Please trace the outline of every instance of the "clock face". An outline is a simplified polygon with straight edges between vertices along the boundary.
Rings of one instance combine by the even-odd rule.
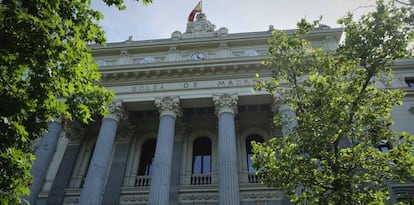
[[[191,56],[192,60],[203,60],[207,59],[207,54],[205,52],[197,51],[198,52],[194,52]]]
[[[142,64],[151,64],[156,62],[156,60],[152,57],[146,57],[139,62]]]

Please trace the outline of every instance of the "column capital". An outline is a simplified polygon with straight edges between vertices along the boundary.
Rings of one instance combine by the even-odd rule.
[[[65,123],[67,119],[65,117],[61,116],[56,118],[55,118],[50,122],[56,122],[62,125],[65,124]]]
[[[118,122],[122,117],[122,119],[125,118],[124,114],[124,110],[122,101],[118,100],[120,101],[115,101],[112,103],[108,105],[109,111],[109,113],[103,118],[109,118],[113,119]]]
[[[77,120],[73,120],[67,122],[64,128],[66,138],[68,138],[70,143],[78,144],[85,135],[85,129]]]
[[[294,112],[286,102],[287,93],[277,93],[274,97],[274,101],[272,105],[272,110],[275,114],[277,113],[282,118],[282,122],[284,123],[281,130],[282,132],[282,136],[286,136],[286,135],[294,132],[294,128],[297,126],[296,115],[295,110]]]
[[[225,94],[215,95],[213,96],[213,100],[215,107],[215,111],[217,115],[223,112],[229,112],[233,114],[237,114],[237,106],[238,98],[237,94],[233,93],[234,94]]]
[[[160,117],[164,115],[170,115],[174,117],[175,119],[178,115],[179,118],[182,114],[182,111],[179,104],[179,97],[175,96],[168,96],[164,97],[156,98],[154,103],[160,114]]]
[[[277,93],[273,96],[273,102],[271,106],[273,113],[280,113],[287,110],[290,110],[290,108],[285,102],[286,96],[285,94]]]

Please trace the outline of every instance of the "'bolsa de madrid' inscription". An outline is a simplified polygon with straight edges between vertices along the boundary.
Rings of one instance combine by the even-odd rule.
[[[129,92],[159,92],[173,90],[197,89],[206,88],[232,87],[253,86],[254,86],[256,82],[252,79],[234,79],[230,80],[226,80],[204,81],[185,82],[177,83],[170,83],[156,84],[138,85],[130,86],[130,88]]]

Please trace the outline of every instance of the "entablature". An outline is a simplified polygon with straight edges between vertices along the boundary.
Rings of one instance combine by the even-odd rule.
[[[264,56],[253,56],[251,57],[246,57],[242,59],[238,58],[218,59],[207,60],[196,62],[190,62],[186,61],[180,62],[169,62],[157,64],[126,65],[120,66],[114,66],[102,67],[100,71],[102,75],[101,84],[108,87],[112,86],[125,85],[138,82],[147,84],[161,82],[166,83],[171,82],[184,81],[189,79],[194,80],[201,79],[206,80],[226,77],[230,78],[241,77],[245,77],[254,78],[256,72],[266,76],[270,71],[267,66],[263,65]]]
[[[268,47],[268,41],[273,30],[258,32],[229,34],[224,36],[214,37],[187,38],[183,39],[167,39],[140,41],[134,41],[130,40],[118,43],[110,43],[106,46],[96,45],[90,45],[92,52],[96,61],[100,67],[108,67],[116,65],[159,64],[166,62],[177,61],[189,61],[194,62],[194,58],[192,58],[192,53],[197,52],[202,52],[206,53],[206,59],[219,59],[237,57],[262,56],[266,56]],[[342,34],[342,29],[316,29],[306,36],[316,47],[320,47],[326,49],[333,49],[337,46]],[[288,35],[292,35],[295,30],[287,30]]]
[[[147,53],[157,51],[167,50],[172,46],[180,46],[180,48],[185,49],[200,46],[216,46],[220,44],[220,42],[225,41],[231,46],[265,44],[267,46],[268,40],[271,36],[272,30],[267,31],[230,34],[224,36],[181,39],[161,39],[137,41],[128,40],[123,42],[119,42],[109,43],[105,46],[98,44],[89,45],[93,54],[97,56],[102,55],[118,54],[120,50],[127,49],[133,52],[137,52],[141,51]],[[315,29],[305,36],[306,39],[312,42],[317,41],[322,41],[328,39],[332,39],[338,43],[342,36],[343,28],[336,28],[334,29]],[[290,30],[285,30],[288,35],[292,35],[297,29],[292,29]]]

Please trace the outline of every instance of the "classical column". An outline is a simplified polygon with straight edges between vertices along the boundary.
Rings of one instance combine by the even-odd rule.
[[[285,136],[290,133],[293,132],[294,127],[297,125],[297,121],[293,119],[296,117],[296,113],[284,102],[284,96],[280,95],[275,95],[274,98],[273,107],[272,105],[272,110],[276,115],[276,113],[280,115],[283,123],[284,123],[284,125],[281,130],[282,132],[282,136]]]
[[[112,162],[107,180],[102,202],[102,205],[110,205],[119,204],[120,198],[120,193],[126,167],[129,150],[131,142],[131,138],[135,135],[135,126],[130,124],[130,122],[126,120],[122,120],[120,123],[119,129],[117,137],[115,144],[115,150],[113,156]]]
[[[238,169],[236,145],[235,126],[234,118],[237,111],[237,104],[238,96],[234,94],[225,94],[214,96],[213,99],[218,117],[219,129],[219,158],[219,205],[239,205],[240,203],[238,176]]]
[[[33,177],[34,181],[30,186],[30,195],[27,199],[31,204],[35,204],[36,199],[39,192],[41,191],[46,173],[55,152],[57,143],[63,127],[61,123],[61,119],[59,119],[48,123],[48,129],[46,133],[42,137],[39,143],[35,152],[36,159],[35,160],[32,168],[30,172]]]
[[[81,141],[85,135],[85,128],[77,121],[71,121],[66,124],[64,129],[66,138],[69,140],[59,166],[58,170],[54,179],[45,204],[48,205],[62,204],[63,202],[65,191],[70,181],[73,170],[75,166],[76,161],[80,146]]]
[[[171,170],[170,192],[169,201],[169,205],[178,205],[178,201],[180,180],[181,158],[182,152],[181,154],[182,142],[183,144],[182,139],[186,132],[186,129],[185,124],[179,121],[177,124],[177,130],[175,133],[172,158],[174,163],[172,163]]]
[[[285,95],[283,94],[277,94],[273,96],[274,99],[272,107],[272,111],[276,114],[280,115],[283,125],[281,129],[282,135],[283,136],[287,136],[285,135],[290,134],[294,131],[294,127],[297,125],[297,121],[293,119],[296,117],[296,113],[285,103]],[[285,192],[283,193],[285,200],[285,204],[292,204],[290,201],[289,197],[287,196]],[[301,189],[304,188],[301,186],[296,188],[296,193],[300,194],[302,193]]]
[[[84,185],[81,193],[80,198],[79,205],[96,205],[100,204],[103,191],[105,187],[105,179],[107,174],[113,146],[119,120],[122,116],[123,110],[121,100],[109,106],[110,108],[110,114],[106,116],[102,119],[102,123],[93,154],[86,177]]]
[[[181,110],[179,106],[179,97],[164,97],[162,98],[158,98],[155,100],[155,104],[160,114],[160,122],[158,132],[157,141],[154,160],[153,163],[153,171],[151,175],[150,194],[149,192],[148,205],[165,205],[169,204],[170,181],[171,179],[171,168],[173,152],[174,139],[175,123],[176,117],[181,115]]]

